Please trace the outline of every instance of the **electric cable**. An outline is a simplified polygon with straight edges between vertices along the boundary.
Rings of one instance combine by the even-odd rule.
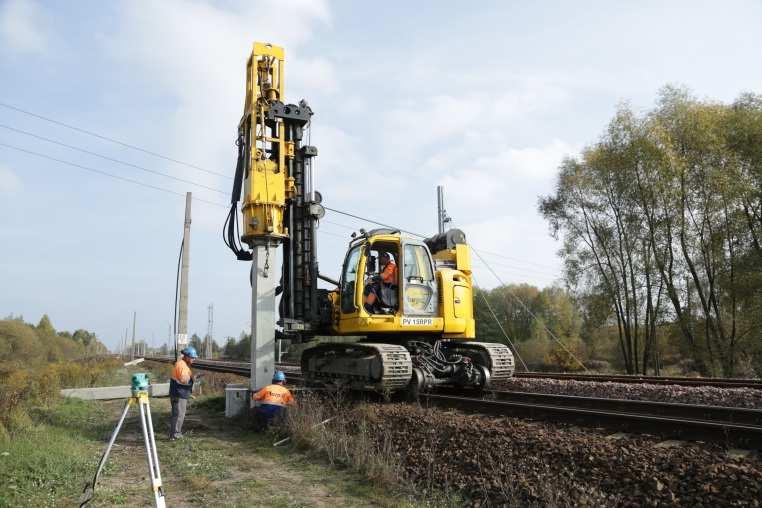
[[[183,197],[185,197],[184,193],[179,192],[150,184],[137,180],[110,173],[94,168],[67,161],[53,157],[34,151],[0,142],[0,146],[11,149],[31,155],[95,173],[113,178],[130,183]],[[222,203],[205,200],[201,198],[195,198],[193,200],[216,206],[225,207]]]
[[[373,219],[363,217],[347,212],[335,209],[330,207],[324,206],[325,209],[336,213],[354,218],[360,220],[374,224],[387,228],[392,229],[422,238],[426,238],[426,236],[387,224],[377,221]]]
[[[60,146],[106,160],[134,168],[139,170],[199,187],[215,192],[223,194],[227,194],[227,192],[193,181],[167,174],[128,162],[124,161],[94,152],[71,145],[49,138],[3,124],[0,124],[0,128],[2,128]]]
[[[176,286],[175,290],[174,311],[173,326],[174,338],[174,350],[175,362],[178,358],[177,343],[177,323],[178,303],[179,285],[180,277],[181,261],[183,253],[184,245],[184,239],[183,239],[180,246],[177,266],[176,277]]]
[[[182,165],[204,172],[227,178],[232,178],[227,175],[170,157],[109,137],[69,124],[25,110],[0,101],[0,106],[67,128],[75,131],[107,141],[156,157],[178,164]]]
[[[510,256],[480,249],[480,253],[494,256],[508,260],[536,266],[540,268],[555,268],[550,265],[535,262],[527,260],[524,260]]]
[[[80,132],[136,150],[169,161],[230,179],[228,175],[208,170],[199,166],[189,163],[124,142],[41,115],[17,107],[0,101],[0,106]],[[203,188],[226,195],[225,191],[190,180],[177,177],[115,158],[107,156],[36,134],[6,125],[0,123],[0,126],[9,130],[113,162],[178,181]],[[0,143],[2,146],[46,158],[53,161],[98,173],[132,183],[182,196],[183,194],[159,187],[66,161],[14,146]],[[400,231],[421,238],[426,238],[427,236],[397,227],[349,212],[324,206],[326,210],[362,221]],[[482,254],[485,254],[524,264],[545,267],[550,266],[527,260],[523,260],[495,252],[480,250]],[[547,272],[535,269],[505,265],[500,265],[510,269],[525,271],[532,271],[543,275],[554,276]],[[195,197],[196,200],[217,206],[221,205]],[[353,230],[351,226],[333,223],[338,226]],[[307,133],[311,137],[311,125]]]
[[[508,342],[515,355],[519,360],[524,368],[527,373],[529,370],[526,364],[520,355],[517,348],[513,343],[509,337],[489,302],[484,293],[484,291],[478,291],[496,323],[500,329],[504,337]],[[472,273],[472,278],[474,281],[474,285],[476,285],[476,280]]]
[[[536,322],[541,323],[543,327],[548,333],[587,373],[589,371],[582,361],[568,349],[564,343],[542,322],[520,298],[516,297],[499,276],[483,258],[476,249],[471,248],[484,265],[506,289],[509,296],[511,296]]]

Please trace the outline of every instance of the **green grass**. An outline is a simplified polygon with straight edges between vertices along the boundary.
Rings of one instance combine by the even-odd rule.
[[[49,409],[35,408],[33,415],[34,424],[28,428],[14,433],[10,442],[0,445],[0,477],[4,479],[5,485],[0,491],[0,506],[55,506],[60,504],[62,499],[76,500],[86,480],[92,476],[97,462],[97,444],[92,438],[104,432],[103,409],[80,401],[68,400]],[[41,423],[35,416],[46,414],[47,423]]]
[[[417,506],[422,504],[372,483],[359,474],[338,470],[286,447],[276,449],[271,445],[277,438],[270,434],[254,434],[239,423],[222,418],[220,409],[224,404],[222,397],[206,397],[191,402],[184,432],[186,440],[170,442],[163,437],[169,411],[168,399],[152,399],[151,403],[159,457],[168,505],[195,506],[281,506],[285,507],[318,506]],[[5,484],[0,492],[0,506],[71,506],[76,504],[85,483],[90,481],[107,441],[125,401],[89,402],[67,399],[48,407],[30,408],[31,423],[24,429],[15,429],[10,441],[0,444],[0,476]],[[147,480],[145,453],[137,419],[137,411],[133,407],[97,487],[91,506],[119,506],[152,505],[152,498]]]

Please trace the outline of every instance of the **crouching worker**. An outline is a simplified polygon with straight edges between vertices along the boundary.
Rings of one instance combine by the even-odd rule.
[[[285,414],[286,407],[295,403],[295,400],[290,391],[285,387],[286,377],[282,371],[276,371],[273,376],[272,383],[252,395],[252,399],[256,405],[254,409],[254,427],[257,432],[266,430],[275,418],[282,418]]]

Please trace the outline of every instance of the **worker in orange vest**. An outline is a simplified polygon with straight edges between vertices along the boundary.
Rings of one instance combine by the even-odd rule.
[[[170,381],[170,387],[171,413],[169,435],[170,440],[182,439],[182,433],[181,433],[187,407],[188,400],[192,394],[194,380],[190,366],[198,356],[196,349],[190,345],[181,351],[182,357],[175,362]]]
[[[392,289],[396,289],[397,283],[397,266],[388,252],[382,252],[379,256],[379,262],[381,271],[377,279],[367,285],[365,291],[365,298],[364,302],[366,310],[370,313],[378,313],[379,309],[379,304],[384,299],[381,298],[382,288]],[[382,302],[390,307],[390,302]]]
[[[295,400],[290,391],[285,387],[286,377],[282,371],[276,371],[273,376],[272,383],[252,395],[252,399],[256,405],[254,410],[255,426],[255,430],[260,431],[265,430],[269,425],[273,419],[279,416],[283,416],[286,407],[295,403]]]

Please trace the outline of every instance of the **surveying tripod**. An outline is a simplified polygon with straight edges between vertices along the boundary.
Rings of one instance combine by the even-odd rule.
[[[87,484],[80,499],[80,508],[84,507],[93,497],[96,484],[103,469],[119,432],[131,406],[136,404],[139,408],[142,431],[147,454],[149,473],[156,508],[165,508],[165,498],[163,490],[159,463],[154,436],[149,400],[148,388],[149,382],[147,373],[139,373],[132,376],[132,396],[128,399],[120,418],[111,436],[105,451],[100,459],[96,473],[91,483]]]

